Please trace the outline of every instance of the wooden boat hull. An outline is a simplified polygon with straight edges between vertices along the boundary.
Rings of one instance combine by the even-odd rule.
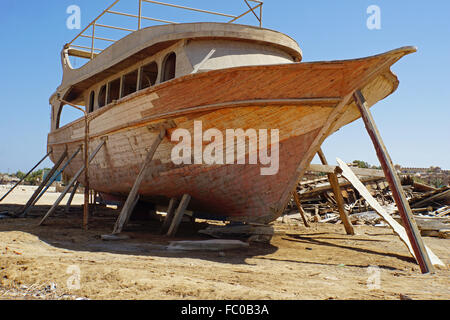
[[[168,134],[156,152],[152,165],[152,170],[144,181],[139,191],[142,198],[152,202],[165,203],[172,197],[180,198],[184,194],[191,194],[192,200],[189,209],[196,212],[199,217],[238,221],[266,223],[274,220],[282,213],[293,189],[320,146],[327,137],[343,126],[359,118],[358,110],[350,96],[356,90],[361,89],[371,105],[393,93],[398,85],[398,79],[390,72],[390,66],[407,54],[414,52],[415,48],[403,48],[385,54],[364,59],[330,62],[305,63],[271,66],[245,67],[214,71],[187,76],[135,93],[89,115],[90,147],[91,152],[102,139],[107,139],[106,145],[91,163],[89,174],[91,188],[100,192],[125,197],[130,190],[145,158],[147,151],[161,126],[169,126]],[[279,129],[279,169],[277,175],[261,176],[261,165],[207,165],[203,164],[175,165],[171,160],[171,151],[177,142],[171,142],[170,137],[175,129],[186,129],[194,136],[194,121],[201,121],[204,130],[216,128],[225,134],[226,129]],[[52,161],[56,160],[66,148],[71,153],[84,142],[84,120],[80,119],[49,134],[48,147],[53,148]],[[72,177],[82,165],[83,160],[80,154],[64,172]]]

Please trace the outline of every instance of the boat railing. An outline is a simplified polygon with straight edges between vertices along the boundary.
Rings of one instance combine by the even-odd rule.
[[[235,15],[188,7],[174,4],[150,0],[137,0],[139,5],[137,14],[134,14],[111,10],[122,0],[116,0],[109,6],[77,35],[74,39],[64,46],[68,51],[69,56],[84,58],[92,60],[105,49],[100,48],[96,48],[97,41],[110,44],[114,43],[119,40],[97,35],[100,28],[114,30],[118,30],[131,33],[141,29],[143,20],[167,24],[178,24],[178,22],[169,21],[164,19],[155,18],[143,16],[142,12],[144,4],[151,4],[182,9],[212,15],[224,17],[230,19],[227,23],[232,23],[252,13],[258,21],[260,29],[262,27],[263,1],[255,0],[243,0],[249,9],[239,15]],[[117,26],[105,24],[100,20],[107,15],[123,16],[137,19],[137,29],[128,28],[121,26]],[[90,39],[90,45],[82,45],[77,43],[81,39]]]

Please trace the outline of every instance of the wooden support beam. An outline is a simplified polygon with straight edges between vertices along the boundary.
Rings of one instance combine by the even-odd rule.
[[[164,222],[161,228],[160,234],[166,234],[173,220],[174,214],[178,204],[179,204],[177,199],[176,198],[172,198],[169,203],[168,209],[167,210],[167,214],[164,220]]]
[[[0,198],[0,202],[4,200],[14,189],[18,186],[34,171],[46,158],[50,156],[50,154],[54,151],[50,150],[32,169],[18,182],[4,195]]]
[[[403,221],[406,231],[422,273],[426,273],[435,272],[429,256],[426,250],[419,231],[416,225],[408,202],[404,194],[400,179],[397,175],[394,166],[377,128],[374,120],[370,112],[369,107],[362,93],[359,90],[354,93],[354,99],[360,111],[368,133],[373,143],[379,160],[384,171],[395,201],[399,210],[400,215]]]
[[[15,216],[20,216],[27,211],[29,207],[33,204],[35,200],[39,195],[40,193],[50,180],[58,169],[64,160],[67,156],[67,150],[65,150],[57,162],[53,167],[46,177],[35,191],[31,197],[22,209],[15,214]]]
[[[178,207],[176,211],[172,222],[168,232],[167,235],[169,237],[174,237],[176,234],[183,217],[184,213],[188,206],[191,199],[191,195],[185,194],[182,198]]]
[[[86,168],[84,164],[83,165],[75,175],[55,202],[53,205],[39,223],[38,226],[41,226],[50,215],[54,212],[65,196],[69,191],[72,186],[77,182],[79,178]],[[93,160],[100,150],[105,144],[107,140],[102,140],[102,141],[93,152],[90,156],[89,159],[89,163]]]
[[[341,219],[344,225],[346,231],[348,235],[356,235],[352,224],[349,219],[348,214],[344,206],[345,205],[344,201],[339,184],[338,178],[335,173],[328,173],[327,175],[330,183],[332,187],[335,198]],[[319,149],[318,154],[321,161],[323,165],[328,165],[327,160],[322,150],[323,149]]]
[[[80,183],[81,182],[77,181],[73,188],[73,189],[69,198],[66,205],[65,210],[66,213],[69,213],[71,205],[78,188],[79,188]]]
[[[140,187],[147,174],[151,161],[152,161],[157,149],[163,140],[166,134],[166,129],[162,129],[159,134],[155,139],[150,149],[138,175],[119,216],[114,227],[113,234],[120,234],[122,231],[132,212],[137,196]]]
[[[22,216],[26,216],[50,187],[57,178],[66,168],[73,160],[78,154],[81,150],[81,147],[79,147],[66,162],[62,167],[62,168],[55,173],[51,179],[47,184],[47,185],[36,198],[31,205],[27,208],[22,215]]]
[[[310,227],[310,226],[306,218],[306,216],[302,206],[301,203],[299,196],[297,192],[298,191],[294,191],[293,193],[293,197],[296,204],[298,208],[300,214],[303,220],[305,227]]]

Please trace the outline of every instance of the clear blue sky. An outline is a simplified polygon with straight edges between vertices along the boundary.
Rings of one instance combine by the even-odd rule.
[[[421,1],[415,0],[349,0],[345,1],[323,0],[308,1],[290,0],[266,0],[264,12],[264,26],[287,34],[298,41],[304,52],[304,61],[330,60],[362,57],[379,53],[406,45],[418,46],[419,52],[404,59],[393,68],[401,82],[398,91],[371,109],[394,162],[405,166],[428,167],[432,165],[450,169],[450,80],[450,0]],[[2,75],[0,79],[1,106],[0,143],[0,172],[27,171],[45,153],[50,113],[48,99],[60,82],[62,75],[60,52],[64,44],[72,39],[79,31],[66,29],[67,7],[74,4],[80,6],[82,11],[82,26],[86,25],[113,0],[47,0],[43,1],[3,1],[0,16],[1,23],[0,36],[1,41],[0,60]],[[374,164],[379,163],[361,120],[342,129],[328,139],[323,148],[331,164],[337,156],[347,161],[358,159]],[[225,12],[236,13],[247,7],[239,0],[220,1],[192,0],[168,0],[168,2]],[[186,16],[176,9],[163,9],[149,6],[144,13],[148,16],[161,17],[176,21],[212,20],[209,16]],[[366,26],[367,7],[374,4],[381,8],[382,29],[370,31]],[[132,10],[138,1],[132,0],[123,0],[122,8]],[[44,166],[52,165],[47,161]]]

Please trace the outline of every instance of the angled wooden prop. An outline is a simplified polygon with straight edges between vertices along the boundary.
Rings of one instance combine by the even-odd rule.
[[[75,175],[58,198],[53,205],[39,223],[38,225],[41,226],[50,215],[54,212],[65,196],[76,182],[84,171],[85,170],[85,166],[83,163],[83,165]],[[90,156],[89,159],[89,163],[93,160],[100,150],[105,144],[107,140],[102,140],[102,141]]]
[[[71,205],[77,190],[79,187],[81,182],[77,181],[73,188],[73,189],[69,198],[66,205],[65,212],[68,213],[69,213]]]
[[[310,227],[310,226],[306,218],[305,213],[301,204],[301,202],[298,194],[296,190],[293,193],[293,197],[295,202],[297,206],[304,223],[305,227]]]
[[[338,176],[334,173],[328,173],[328,178],[333,190],[340,215],[340,217],[345,227],[345,229],[348,235],[355,235],[355,232],[353,226],[350,221],[348,214],[344,206],[344,201],[339,184]],[[319,149],[318,154],[321,161],[323,165],[328,165],[327,160],[322,150],[323,149]]]
[[[138,175],[119,216],[116,222],[113,232],[114,235],[121,233],[124,227],[129,219],[134,208],[137,202],[136,200],[140,186],[147,175],[150,164],[155,154],[157,149],[163,140],[166,135],[166,129],[162,129],[159,134],[155,139],[150,149]]]
[[[164,222],[161,228],[161,234],[166,234],[173,220],[174,215],[178,204],[178,200],[175,198],[171,198],[170,203],[169,201],[169,206],[167,210],[167,214],[164,220]]]
[[[33,203],[34,201],[39,195],[42,190],[53,176],[60,166],[68,154],[66,149],[57,162],[50,171],[40,185],[33,194],[26,204],[20,211],[16,213],[16,216],[20,216],[24,214],[27,210]]]
[[[29,207],[24,212],[22,215],[25,216],[29,213],[36,204],[45,193],[56,180],[57,178],[73,160],[81,150],[81,145],[72,155],[66,162],[53,176],[47,184],[47,185],[35,199]]]
[[[178,230],[180,224],[182,220],[184,214],[188,206],[191,199],[191,195],[185,194],[182,198],[173,218],[171,225],[167,234],[167,236],[171,237],[175,236]]]
[[[354,93],[354,99],[360,111],[368,133],[374,145],[379,160],[385,173],[388,182],[399,211],[401,217],[416,257],[421,269],[422,273],[434,272],[433,266],[428,255],[417,227],[414,222],[412,212],[408,202],[404,194],[399,177],[396,174],[394,166],[377,128],[374,120],[370,112],[369,107],[362,93],[359,90]]]
[[[3,196],[0,198],[0,202],[4,200],[10,193],[26,179],[47,157],[49,157],[53,150],[50,150],[32,169],[18,182]]]
[[[400,238],[405,244],[412,255],[412,256],[416,258],[415,252],[412,247],[404,227],[388,214],[362,183],[348,166],[342,160],[338,158],[337,160],[339,164],[341,171],[340,173],[356,188],[361,195],[370,205],[383,219],[387,223],[391,226],[393,230]],[[427,252],[431,259],[432,264],[438,266],[445,267],[445,265],[429,248],[425,246]]]

